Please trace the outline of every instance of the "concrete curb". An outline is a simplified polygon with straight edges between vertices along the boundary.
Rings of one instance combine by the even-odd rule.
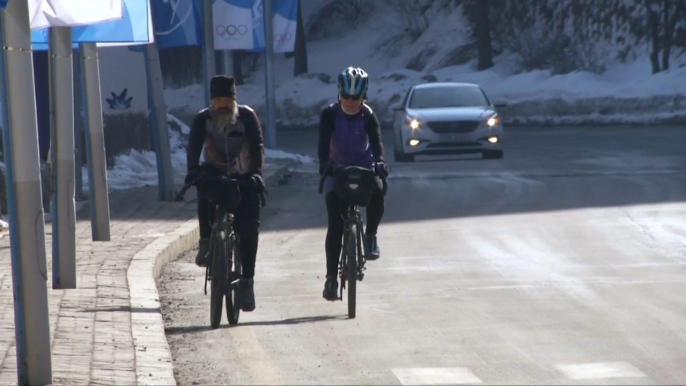
[[[130,297],[132,335],[134,343],[137,383],[143,385],[176,385],[173,368],[173,363],[170,349],[167,340],[161,310],[159,296],[156,285],[156,280],[161,274],[164,265],[178,256],[194,248],[199,237],[199,231],[197,219],[192,219],[179,226],[176,230],[158,238],[136,254],[133,258],[127,271],[127,275]],[[290,166],[284,166],[275,170],[270,176],[266,177],[265,183],[269,186],[288,170]]]

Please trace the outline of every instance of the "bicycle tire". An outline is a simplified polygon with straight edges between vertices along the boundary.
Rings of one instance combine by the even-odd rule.
[[[226,296],[226,312],[229,325],[234,325],[238,324],[240,313],[240,283],[233,285],[229,282],[227,287]],[[232,247],[232,251],[230,260],[232,265],[231,278],[240,278],[242,274],[242,265],[240,252],[238,243],[237,243],[235,238]]]
[[[356,295],[357,273],[357,224],[353,224],[349,227],[346,242],[346,266],[348,286],[347,290],[348,298],[348,315],[351,320],[356,317]]]
[[[222,308],[226,291],[226,268],[224,248],[225,246],[223,242],[220,241],[215,243],[215,247],[212,256],[212,271],[210,295],[210,323],[212,329],[217,329],[221,323],[222,313]]]

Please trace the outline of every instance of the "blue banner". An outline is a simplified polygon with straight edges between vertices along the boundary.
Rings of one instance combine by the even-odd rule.
[[[8,1],[9,0],[0,0],[0,9],[2,9],[6,8]]]
[[[151,40],[149,33],[149,0],[124,0],[124,19],[107,22],[87,26],[72,27],[72,40],[76,47],[80,43],[147,43]],[[48,50],[48,29],[40,29],[38,30],[32,30],[31,37],[34,50]]]
[[[297,16],[298,0],[273,0],[273,7],[274,14],[273,19],[273,42],[274,52],[281,53],[294,51],[297,25]],[[265,37],[263,11],[263,0],[254,0],[253,13],[254,47],[251,51],[256,52],[264,52],[266,46]]]
[[[154,23],[155,37],[159,49],[188,46],[197,46],[201,44],[202,38],[202,0],[153,0],[152,9]]]

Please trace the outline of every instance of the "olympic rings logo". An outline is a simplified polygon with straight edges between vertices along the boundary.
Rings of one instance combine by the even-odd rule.
[[[239,39],[243,36],[247,34],[248,30],[247,25],[235,25],[229,24],[231,25],[218,25],[215,29],[215,33],[223,39],[228,40],[234,38]]]
[[[275,34],[274,36],[274,40],[276,44],[282,44],[291,41],[293,37],[292,34],[288,33],[284,33],[286,34]]]

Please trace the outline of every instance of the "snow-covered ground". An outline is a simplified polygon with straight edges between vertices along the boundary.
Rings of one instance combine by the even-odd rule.
[[[121,154],[115,158],[115,166],[107,171],[108,185],[109,190],[120,190],[146,186],[156,186],[158,182],[158,176],[156,154],[152,151],[142,151],[132,150],[127,154]],[[187,136],[190,132],[190,128],[184,123],[172,115],[168,114],[171,155],[175,183],[180,183],[184,180],[186,173],[186,150]],[[266,164],[278,160],[288,160],[300,163],[313,163],[314,159],[305,155],[293,154],[278,150],[266,149]],[[82,167],[84,193],[89,192],[88,179],[88,168]],[[0,235],[9,228],[6,216],[0,216]],[[50,212],[45,212],[45,220],[50,222]],[[77,210],[82,206],[84,202],[77,202]],[[5,168],[4,163],[0,162],[0,168]]]
[[[108,187],[112,190],[118,190],[158,184],[158,176],[156,154],[152,151],[142,151],[132,150],[127,154],[121,154],[115,158],[115,166],[107,171],[108,175]],[[169,131],[172,165],[174,172],[174,182],[182,182],[186,174],[186,137],[190,132],[190,128],[184,123],[168,113]],[[308,156],[292,154],[278,150],[266,149],[266,162],[281,159],[288,159],[303,163],[310,163],[314,160]],[[83,171],[83,191],[88,192],[88,172],[84,166]]]
[[[293,60],[276,54],[275,70],[278,125],[286,127],[311,127],[317,124],[321,108],[336,98],[335,76],[347,66],[360,66],[370,73],[371,79],[368,102],[377,112],[381,121],[387,123],[393,119],[389,106],[401,100],[410,86],[429,80],[471,82],[480,84],[492,100],[509,104],[502,112],[506,123],[645,123],[686,118],[686,54],[672,61],[672,67],[669,71],[652,75],[648,54],[632,63],[618,63],[607,66],[611,69],[603,74],[584,72],[556,75],[544,70],[525,72],[518,71],[516,58],[511,54],[504,54],[495,58],[495,67],[485,71],[477,71],[475,59],[463,65],[441,67],[441,62],[449,51],[461,44],[467,43],[465,23],[455,23],[461,16],[456,13],[442,16],[447,20],[433,20],[430,29],[415,43],[396,46],[394,50],[380,49],[379,44],[381,38],[394,22],[389,16],[386,21],[375,18],[343,37],[307,42],[309,76],[293,78]],[[172,111],[196,112],[202,107],[204,90],[201,84],[165,92],[165,101]],[[264,115],[265,96],[263,67],[259,67],[247,84],[238,87],[239,103],[248,104]],[[421,72],[406,69],[406,64],[414,58],[421,57],[428,48],[434,51],[434,55],[427,55],[425,71]]]

